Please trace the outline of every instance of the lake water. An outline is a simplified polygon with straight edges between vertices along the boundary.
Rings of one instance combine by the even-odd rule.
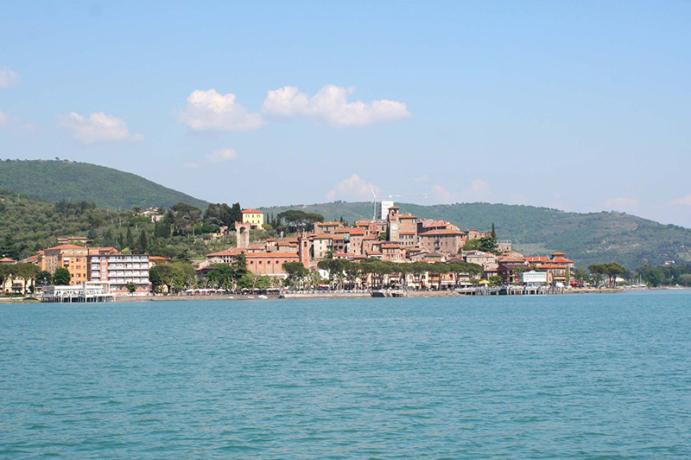
[[[59,456],[66,458],[365,458],[480,458],[487,457],[630,458],[691,457],[691,291],[601,295],[514,297],[149,302],[116,304],[0,306],[0,458],[35,458]]]

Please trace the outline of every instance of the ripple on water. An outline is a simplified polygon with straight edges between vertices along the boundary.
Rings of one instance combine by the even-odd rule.
[[[149,458],[308,457],[445,458],[530,457],[569,458],[691,457],[691,365],[691,296],[690,292],[619,295],[537,297],[322,300],[307,301],[131,303],[125,304],[0,306],[0,458]]]

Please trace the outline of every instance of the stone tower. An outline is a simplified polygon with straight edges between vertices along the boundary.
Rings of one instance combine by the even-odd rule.
[[[400,240],[400,223],[399,214],[400,208],[397,206],[391,206],[388,210],[387,220],[388,224],[388,240],[396,242]]]
[[[241,249],[245,249],[249,246],[250,236],[250,232],[251,224],[239,222],[235,222],[236,238],[236,247]]]
[[[310,242],[305,233],[303,231],[298,238],[298,254],[300,261],[306,268],[310,268]]]

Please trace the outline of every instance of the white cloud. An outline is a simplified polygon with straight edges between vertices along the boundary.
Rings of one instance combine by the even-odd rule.
[[[474,179],[471,183],[470,187],[470,191],[475,194],[480,195],[486,193],[490,187],[488,182],[482,179]]]
[[[249,112],[236,102],[236,97],[234,93],[220,94],[214,89],[208,90],[195,90],[188,96],[186,105],[180,116],[180,121],[195,131],[246,131],[256,129],[262,126],[263,121],[260,115]]]
[[[373,192],[379,196],[379,189],[376,185],[369,183],[356,174],[354,174],[349,177],[341,181],[331,190],[327,193],[326,197],[330,200],[343,199],[368,200],[372,198]]]
[[[211,163],[219,163],[233,160],[237,158],[237,154],[235,150],[230,148],[219,149],[214,151],[206,156],[207,160]]]
[[[268,115],[283,117],[289,117],[304,116],[322,119],[333,125],[340,126],[358,126],[407,118],[411,114],[404,103],[385,99],[375,100],[371,102],[355,101],[349,102],[347,97],[353,90],[332,85],[325,85],[312,97],[291,86],[287,86],[274,90],[268,91],[263,106],[263,112]]]
[[[628,197],[610,197],[605,202],[605,207],[612,210],[621,211],[632,211],[637,209],[639,203],[636,198]]]
[[[19,83],[20,78],[18,73],[10,69],[0,69],[0,89],[9,87]]]
[[[72,112],[63,117],[62,124],[72,135],[77,140],[85,144],[90,144],[98,142],[108,142],[134,140],[140,136],[131,135],[124,120],[101,112],[96,112],[86,116]]]
[[[452,192],[451,192],[441,185],[435,185],[432,190],[433,196],[437,203],[444,204],[448,204],[454,201],[454,197]]]
[[[682,197],[676,198],[678,199],[673,200],[672,204],[676,205],[687,206],[691,206],[691,193],[687,195]]]

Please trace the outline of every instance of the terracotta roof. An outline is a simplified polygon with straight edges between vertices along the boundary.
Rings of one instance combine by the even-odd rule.
[[[574,261],[570,259],[563,257],[559,256],[551,259],[553,262],[562,263],[574,263]]]
[[[63,244],[44,249],[47,250],[56,250],[77,249],[82,249],[86,250],[88,249],[84,246],[77,245],[71,244]]]
[[[330,234],[313,234],[309,236],[314,239],[333,239],[334,235]]]
[[[400,249],[400,245],[397,243],[386,243],[381,245],[382,249]]]
[[[526,261],[525,257],[519,254],[506,254],[498,257],[498,261],[501,262],[507,263],[512,262],[522,263]]]
[[[293,258],[298,259],[298,253],[282,252],[260,252],[258,253],[252,253],[246,254],[246,259],[261,258]]]
[[[40,256],[40,254],[36,254],[23,259],[22,258],[22,263],[38,263]]]
[[[336,235],[337,234],[341,234],[346,233],[353,235],[363,235],[365,234],[364,230],[358,228],[342,227],[344,228],[339,228],[335,230]]]
[[[464,256],[479,257],[496,257],[495,255],[490,253],[477,250],[471,250],[473,251],[468,251],[463,254]]]
[[[566,269],[567,267],[563,265],[559,264],[545,263],[543,264],[539,264],[535,267],[545,269]]]
[[[105,255],[103,254],[112,255],[119,254],[119,251],[114,247],[92,247],[88,248],[88,254],[91,255]]]
[[[259,210],[248,208],[247,209],[243,209],[241,212],[244,214],[263,214],[263,212]]]
[[[549,260],[549,257],[545,256],[526,256],[526,260],[530,262],[538,262],[543,261],[545,262]]]
[[[461,236],[462,234],[459,230],[445,229],[436,229],[435,230],[431,230],[418,234],[422,237],[427,236]]]
[[[238,248],[228,248],[228,249],[209,254],[208,253],[207,258],[212,257],[231,256],[235,256],[240,255],[243,251],[242,249]]]
[[[317,222],[316,221],[315,226],[339,226],[343,225],[342,222],[338,221],[327,221],[323,222]]]
[[[417,215],[416,217],[415,215],[408,213],[404,214],[400,214],[399,216],[399,219],[417,219]]]
[[[4,258],[0,258],[0,264],[15,264],[17,261],[15,259],[8,257],[2,257]]]
[[[414,235],[418,233],[415,231],[399,231],[399,234],[404,235]]]

